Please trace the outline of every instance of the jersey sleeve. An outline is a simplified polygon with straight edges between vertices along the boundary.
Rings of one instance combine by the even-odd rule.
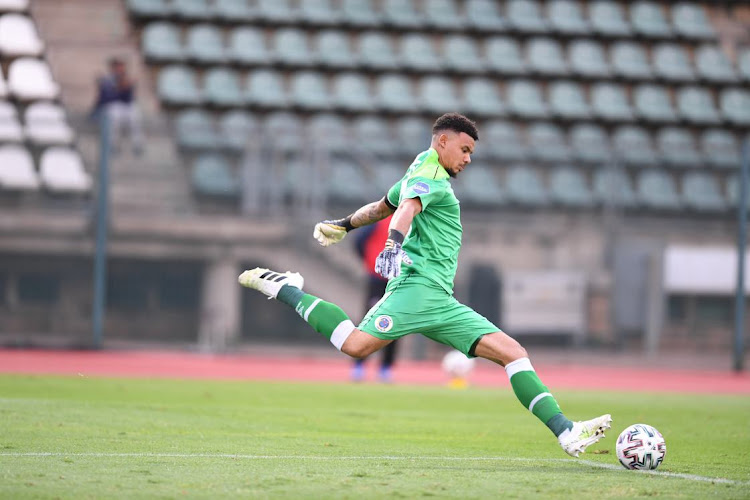
[[[400,199],[400,193],[402,181],[400,180],[392,186],[389,190],[385,198],[386,203],[394,210],[398,207]]]
[[[408,198],[419,198],[421,202],[423,210],[432,203],[440,200],[445,196],[447,183],[444,181],[415,176],[408,179],[401,199]]]

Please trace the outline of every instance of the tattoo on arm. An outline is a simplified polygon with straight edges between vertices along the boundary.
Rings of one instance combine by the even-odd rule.
[[[393,213],[393,210],[385,203],[384,198],[376,202],[373,202],[358,209],[351,217],[351,223],[355,228],[371,224],[383,219]]]

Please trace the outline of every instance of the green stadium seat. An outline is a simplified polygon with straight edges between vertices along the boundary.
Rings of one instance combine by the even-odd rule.
[[[697,149],[693,136],[688,130],[674,127],[667,127],[658,131],[656,138],[657,147],[664,162],[667,166],[695,168],[704,166],[705,162],[701,154]]]
[[[208,154],[200,155],[193,164],[192,181],[193,188],[198,195],[221,197],[237,197],[240,193],[240,186],[239,177],[225,157],[215,154]]]
[[[690,209],[700,212],[711,213],[722,212],[728,210],[728,205],[721,192],[715,177],[707,172],[696,172],[687,173],[683,178],[682,189],[682,197],[685,205]]]
[[[580,162],[590,164],[606,164],[611,161],[613,157],[613,153],[609,143],[609,139],[605,131],[602,127],[591,124],[580,124],[572,127],[570,133],[570,140],[573,157]]]
[[[494,120],[485,124],[481,129],[481,135],[482,143],[479,147],[486,151],[486,154],[490,157],[504,161],[522,161],[526,159],[528,154],[525,144],[518,132],[518,127],[513,124],[506,121]]]
[[[498,180],[492,169],[478,165],[470,164],[465,171],[461,173],[462,181],[460,185],[462,190],[461,197],[462,203],[487,207],[495,207],[503,205],[507,202],[506,196],[500,185]]]
[[[256,70],[249,73],[246,81],[245,94],[245,99],[248,104],[254,107],[265,108],[283,108],[288,107],[289,103],[285,90],[284,79],[278,72],[271,70]]]
[[[342,17],[340,11],[332,7],[330,0],[300,0],[299,7],[299,17],[301,21],[307,24],[315,26],[334,26],[339,25]]]
[[[173,14],[171,3],[166,0],[127,0],[127,4],[128,10],[132,16],[141,19],[159,19],[168,17]]]
[[[557,40],[550,38],[543,37],[541,38],[533,38],[528,41],[526,46],[527,52],[526,54],[529,67],[533,72],[543,76],[559,76],[566,75],[569,71],[565,59],[561,45]]]
[[[594,197],[581,170],[568,166],[562,166],[554,169],[550,177],[550,195],[553,202],[569,208],[585,208],[592,207],[595,203]]]
[[[606,166],[598,169],[594,172],[593,186],[594,196],[597,201],[602,205],[622,207],[623,208],[635,208],[638,204],[637,199],[630,179],[624,170]]]
[[[297,13],[292,8],[290,4],[290,0],[256,0],[257,3],[256,8],[257,17],[263,21],[273,25],[284,24],[294,24],[298,19]]]
[[[498,10],[497,3],[492,0],[468,0],[465,4],[467,24],[477,31],[490,33],[503,31],[506,27],[506,22]]]
[[[726,199],[730,207],[737,210],[740,200],[740,191],[741,183],[739,175],[730,175],[726,181]],[[746,206],[748,211],[750,211],[750,184],[749,182],[746,188],[748,194]]]
[[[575,73],[586,78],[607,78],[612,74],[602,45],[596,41],[590,40],[577,40],[570,43],[568,49],[568,53],[571,70]]]
[[[507,101],[508,107],[511,112],[524,119],[545,118],[549,116],[547,106],[543,98],[541,88],[537,83],[526,80],[511,80],[507,85]]]
[[[175,122],[176,140],[179,147],[188,150],[208,150],[216,148],[219,142],[219,138],[216,132],[212,116],[207,112],[201,109],[194,108],[178,112],[175,118]]]
[[[633,80],[651,80],[654,76],[653,69],[648,61],[644,47],[640,44],[634,42],[622,41],[613,44],[611,48],[610,55],[613,73],[617,76]]]
[[[480,73],[484,71],[484,64],[479,52],[476,42],[470,37],[459,35],[454,35],[444,38],[443,43],[443,58],[448,68],[464,74],[475,73]]]
[[[397,60],[390,38],[382,32],[368,32],[360,35],[359,39],[358,52],[360,63],[366,68],[371,70],[382,71],[394,70],[398,67]]]
[[[429,147],[431,138],[431,123],[424,119],[416,117],[400,118],[396,124],[396,140],[397,148],[400,153],[405,155],[408,163],[420,152],[425,150]],[[407,165],[404,166],[404,173],[406,169]]]
[[[674,35],[672,29],[667,21],[661,6],[655,2],[649,1],[639,1],[630,5],[630,20],[634,30],[638,34],[651,38],[670,38]]]
[[[390,148],[383,148],[381,144],[391,144],[393,141],[389,124],[382,118],[374,116],[363,116],[355,119],[352,125],[354,136],[354,143],[357,150],[363,152],[368,155],[380,155],[392,153]],[[419,148],[415,144],[414,148]]]
[[[515,165],[507,173],[505,184],[509,201],[515,204],[527,207],[542,207],[548,205],[549,201],[549,197],[539,175],[533,168],[523,165]]]
[[[529,126],[527,130],[527,143],[534,159],[544,162],[555,163],[564,163],[570,161],[571,157],[571,151],[564,134],[561,128],[555,125],[547,123],[537,123]]]
[[[639,172],[637,179],[637,196],[641,205],[652,210],[666,210],[675,211],[682,208],[682,204],[679,196],[677,192],[673,178],[665,171],[658,169],[649,169]]]
[[[685,50],[679,45],[672,43],[663,43],[653,47],[653,63],[655,75],[669,81],[680,82],[690,82],[695,80],[695,75],[689,58]]]
[[[330,166],[329,170],[330,182],[325,182],[329,190],[328,195],[334,201],[342,203],[363,203],[367,201],[371,201],[373,184],[367,179],[361,167],[348,161],[334,160]]]
[[[247,0],[215,0],[213,5],[214,15],[220,20],[233,23],[240,23],[252,21],[255,19],[255,14],[254,9],[250,7]]]
[[[264,122],[264,131],[267,135],[266,140],[277,150],[285,153],[298,152],[304,149],[304,133],[300,116],[289,112],[278,111],[268,114]]]
[[[703,45],[696,50],[695,55],[695,64],[698,75],[703,79],[711,83],[733,83],[738,81],[738,77],[731,63],[724,53],[718,46],[712,45]]]
[[[385,111],[394,113],[413,112],[417,111],[417,103],[410,79],[404,76],[396,74],[387,74],[379,76],[376,83],[375,99],[379,108]]]
[[[621,126],[614,131],[612,139],[614,150],[617,155],[623,162],[626,166],[645,167],[650,167],[658,165],[658,159],[649,134],[645,129],[635,126]]]
[[[460,110],[460,103],[455,86],[451,80],[445,77],[439,76],[428,76],[421,79],[418,84],[419,105],[421,109],[435,115],[439,115],[447,111],[455,111]]]
[[[312,138],[312,143],[314,147],[319,148],[324,147],[328,152],[335,153],[339,153],[351,149],[351,141],[349,137],[349,127],[342,117],[338,115],[329,113],[320,113],[312,116],[307,123],[308,137]]]
[[[194,61],[201,64],[223,64],[226,60],[226,56],[221,32],[216,26],[209,24],[198,24],[187,30],[186,52],[189,58]]]
[[[386,25],[394,27],[400,30],[410,30],[419,28],[426,24],[424,18],[420,12],[416,10],[411,0],[382,0],[383,2],[381,6],[383,19]]]
[[[374,10],[371,0],[344,0],[341,7],[344,21],[349,26],[360,29],[367,28],[375,28],[380,25],[382,18],[379,12]]]
[[[683,2],[672,6],[672,19],[674,30],[677,34],[688,39],[711,40],[716,39],[716,33],[710,22],[702,5]]]
[[[294,28],[283,28],[274,32],[273,39],[273,51],[274,59],[283,65],[294,67],[307,67],[316,63],[314,55],[311,51],[308,44],[307,36],[304,31]]]
[[[671,103],[671,99],[668,89],[664,86],[652,84],[645,84],[634,87],[633,91],[633,98],[635,110],[640,119],[654,123],[673,123],[677,121],[677,115]]]
[[[209,5],[207,0],[172,0],[172,9],[174,14],[180,19],[184,21],[205,21],[210,20],[213,16],[213,10]]]
[[[220,142],[224,148],[234,151],[243,151],[248,145],[248,141],[256,141],[254,136],[258,134],[260,130],[257,119],[252,115],[243,111],[236,110],[225,112],[219,119],[218,126]]]
[[[202,97],[200,92],[196,83],[196,75],[194,70],[186,66],[178,65],[171,65],[161,69],[158,76],[157,85],[157,93],[162,102],[169,105],[195,105],[202,103]]]
[[[737,59],[737,63],[738,71],[741,77],[746,81],[750,81],[750,48],[745,48],[744,50],[740,50]]]
[[[549,30],[546,20],[542,14],[540,4],[533,0],[508,0],[506,4],[506,17],[510,28],[523,33],[543,33]]]
[[[739,169],[741,164],[740,147],[736,136],[730,131],[713,128],[702,130],[700,138],[701,149],[709,165],[716,168],[729,169]]]
[[[331,107],[330,96],[325,76],[321,73],[305,71],[301,71],[292,75],[290,96],[293,104],[298,107],[306,111],[317,110],[325,110]]]
[[[349,39],[347,33],[337,30],[325,30],[317,34],[317,58],[320,64],[328,68],[342,69],[349,69],[354,67],[356,63],[355,58],[350,48]]]
[[[618,84],[600,83],[592,85],[591,92],[591,104],[594,114],[604,120],[612,122],[628,122],[634,120],[634,116],[633,111],[629,103],[623,86]]]
[[[333,98],[334,106],[344,111],[351,112],[367,112],[375,110],[374,101],[369,88],[369,84],[367,78],[363,75],[359,73],[339,73],[334,76],[333,83]]]
[[[473,77],[465,80],[463,84],[463,104],[461,108],[466,110],[466,112],[473,116],[499,116],[506,114],[506,107],[500,96],[498,87],[496,81],[491,79],[478,77]]]
[[[569,0],[551,0],[547,5],[547,16],[552,29],[559,33],[566,35],[588,35],[592,31],[588,21],[584,18],[580,7],[577,1]]]
[[[154,22],[149,24],[143,29],[142,36],[142,51],[147,61],[161,62],[174,61],[183,61],[185,57],[180,39],[180,32],[178,27],[170,23],[162,22]]]
[[[467,25],[466,19],[458,7],[456,0],[432,0],[424,5],[424,14],[427,25],[442,32],[449,31],[463,31]]]
[[[251,27],[240,27],[231,31],[229,37],[229,45],[226,52],[226,56],[232,61],[241,65],[254,66],[266,64],[270,62],[271,56],[266,47],[265,38],[263,33],[260,29]]]
[[[631,26],[625,17],[622,8],[618,2],[609,0],[602,0],[594,2],[588,2],[589,18],[592,30],[599,35],[607,37],[626,37],[632,35],[632,30]]]
[[[388,161],[386,162],[379,162],[375,167],[373,173],[373,182],[375,191],[383,197],[404,175],[408,165],[403,165],[397,162]]]
[[[416,71],[427,71],[440,69],[443,65],[434,48],[432,39],[428,35],[417,33],[410,33],[402,36],[400,47],[400,60],[403,67]]]
[[[503,74],[516,75],[521,75],[527,73],[527,67],[521,52],[521,48],[518,42],[513,38],[501,36],[489,37],[485,42],[485,58],[486,66],[489,70]]]
[[[729,88],[721,91],[720,102],[720,107],[723,117],[729,122],[737,126],[746,127],[750,124],[750,92],[739,88]]]
[[[587,103],[581,86],[573,81],[555,81],[548,86],[549,98],[549,104],[552,114],[562,119],[575,120],[585,119],[591,117],[591,110]]]
[[[677,107],[681,117],[690,123],[698,125],[711,125],[719,123],[721,120],[718,112],[714,104],[713,98],[710,92],[707,88],[692,86],[680,88],[677,93]]]
[[[220,107],[241,107],[245,101],[243,94],[240,88],[239,77],[236,72],[228,68],[219,67],[208,70],[204,75],[203,95],[207,103]]]

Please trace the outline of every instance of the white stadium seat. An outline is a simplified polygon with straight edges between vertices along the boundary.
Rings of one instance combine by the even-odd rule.
[[[23,12],[28,10],[29,6],[29,0],[0,0],[0,12]]]
[[[42,153],[40,163],[40,174],[44,185],[48,190],[56,192],[79,193],[90,192],[92,185],[92,178],[85,170],[83,162],[78,152],[70,148],[58,147],[52,147],[47,149]]]
[[[6,145],[0,147],[0,189],[9,190],[22,190],[26,191],[37,190],[40,184],[37,174],[34,168],[33,160],[30,153],[25,147],[18,145]]]
[[[8,102],[0,101],[0,142],[21,142],[23,139],[23,133],[20,122],[18,120],[17,113],[14,105]]]
[[[0,54],[6,57],[11,56],[15,57],[20,56],[39,56],[44,51],[44,43],[39,37],[33,21],[28,17],[18,14],[7,14],[0,17]]]
[[[15,60],[11,63],[9,68],[8,85],[10,92],[18,98],[22,100],[55,99],[60,94],[60,86],[54,81],[49,67],[47,63],[38,59],[26,58],[20,58]]]
[[[46,102],[38,102],[29,105],[25,112],[24,118],[26,134],[31,141],[38,144],[68,144],[72,142],[74,138],[74,130],[67,124],[64,110],[60,106]]]

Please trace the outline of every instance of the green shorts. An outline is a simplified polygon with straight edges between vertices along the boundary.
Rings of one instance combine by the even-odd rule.
[[[390,281],[383,296],[368,312],[357,328],[380,339],[394,340],[412,333],[419,333],[433,340],[450,346],[470,357],[474,357],[474,349],[483,335],[499,331],[498,327],[468,306],[462,304],[435,282],[425,277],[414,274],[409,274]]]

